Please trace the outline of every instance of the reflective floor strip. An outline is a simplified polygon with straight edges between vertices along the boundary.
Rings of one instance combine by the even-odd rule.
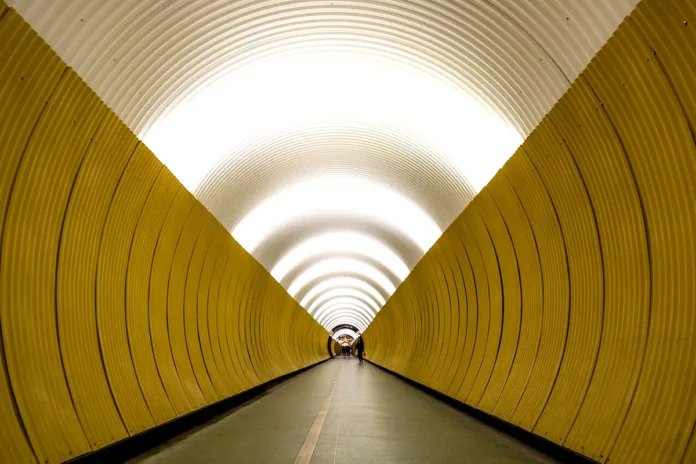
[[[330,390],[324,400],[310,429],[301,449],[294,462],[296,464],[309,464],[320,435],[325,419],[333,397],[336,382],[333,382]]]

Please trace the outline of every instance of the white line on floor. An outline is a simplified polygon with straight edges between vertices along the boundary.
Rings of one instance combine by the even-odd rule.
[[[320,435],[321,430],[323,426],[333,396],[336,383],[333,382],[330,390],[324,400],[310,429],[302,447],[293,464],[309,464]]]

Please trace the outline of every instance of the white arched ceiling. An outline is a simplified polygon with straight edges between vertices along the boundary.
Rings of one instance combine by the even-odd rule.
[[[288,292],[294,297],[314,282],[323,277],[332,277],[339,273],[353,273],[362,276],[372,284],[381,289],[390,295],[397,289],[394,283],[382,272],[376,268],[359,260],[348,258],[334,258],[322,261],[312,266],[301,274],[288,285]]]
[[[346,300],[342,301],[337,300],[322,307],[314,316],[318,322],[322,323],[327,320],[336,316],[340,312],[344,312],[349,313],[357,318],[356,320],[363,320],[363,322],[370,322],[375,316],[366,305],[353,301],[346,297]]]
[[[546,114],[638,0],[122,0],[8,0],[42,36],[231,232],[305,307],[324,308],[323,323],[350,322],[363,330],[370,321],[361,311],[386,300],[424,253]],[[327,302],[356,296],[363,295],[356,306],[326,306]]]
[[[332,313],[322,317],[318,322],[324,326],[328,330],[336,325],[333,321],[338,318],[347,317],[356,321],[363,324],[363,328],[368,326],[370,319],[356,312],[349,308],[336,307]]]
[[[310,180],[298,182],[271,195],[242,218],[232,232],[241,245],[252,253],[267,237],[282,230],[285,224],[300,220],[307,223],[318,217],[339,212],[347,216],[362,216],[389,227],[401,230],[417,246],[425,253],[442,232],[430,215],[409,198],[380,183],[348,175],[322,175]]]
[[[410,269],[414,267],[420,259],[423,252],[412,240],[406,231],[391,226],[378,218],[371,218],[358,214],[349,214],[331,211],[320,217],[314,217],[312,221],[296,220],[289,223],[275,234],[270,236],[254,250],[254,256],[271,271],[276,263],[293,247],[313,236],[334,233],[339,230],[360,234],[372,238],[388,245],[397,255],[401,257]]]
[[[380,310],[382,305],[372,297],[366,293],[358,290],[347,288],[337,288],[323,294],[307,307],[307,309],[311,314],[323,304],[331,299],[339,297],[353,297],[363,302],[376,314]]]
[[[357,290],[368,295],[381,307],[386,303],[385,296],[379,292],[379,290],[361,279],[349,277],[342,277],[322,280],[320,284],[315,286],[300,299],[300,304],[311,312],[313,311],[313,307],[319,298],[331,291],[344,289]]]
[[[276,263],[271,272],[272,276],[279,282],[294,269],[300,266],[309,259],[318,256],[340,253],[354,253],[371,257],[381,262],[401,280],[405,279],[409,272],[409,269],[401,258],[390,248],[378,240],[359,234],[353,233],[339,232],[312,237],[289,251],[280,261]]]
[[[371,320],[377,314],[367,304],[357,298],[349,297],[340,297],[328,301],[318,308],[313,315],[320,322],[327,317],[330,317],[336,310],[344,308],[348,311],[351,311],[366,318],[367,321]]]

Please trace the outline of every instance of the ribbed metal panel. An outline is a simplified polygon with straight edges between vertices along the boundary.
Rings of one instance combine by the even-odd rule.
[[[400,0],[360,1],[198,0],[194,1],[134,0],[120,1],[62,0],[10,0],[12,5],[134,131],[139,133],[180,98],[241,62],[271,53],[279,53],[288,43],[327,48],[349,45],[361,48],[366,53],[379,53],[378,42],[384,54],[399,55],[458,81],[524,134],[528,134],[562,94],[635,4],[636,0],[541,0],[523,3],[511,0]]]

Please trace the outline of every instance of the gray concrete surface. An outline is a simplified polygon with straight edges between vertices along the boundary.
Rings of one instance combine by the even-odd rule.
[[[355,358],[336,358],[275,387],[264,395],[189,433],[167,443],[132,462],[149,464],[164,463],[268,463],[293,464],[326,396],[333,388],[333,397],[311,459],[311,464],[385,463],[428,464],[462,463],[473,464],[552,463],[557,462],[428,395],[394,376],[366,363],[359,366]]]

